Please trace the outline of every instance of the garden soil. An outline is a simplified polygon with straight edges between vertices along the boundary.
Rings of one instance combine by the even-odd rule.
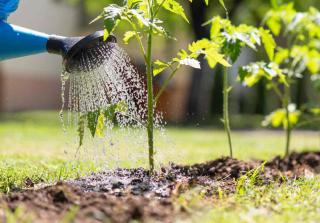
[[[174,222],[176,218],[188,218],[189,212],[182,206],[177,204],[177,200],[180,195],[196,188],[201,188],[201,193],[208,197],[217,196],[221,190],[226,194],[235,192],[237,179],[241,177],[255,177],[257,185],[276,181],[280,183],[284,181],[301,177],[312,177],[320,172],[320,152],[306,152],[302,153],[293,153],[285,158],[277,157],[267,162],[255,161],[242,161],[225,157],[204,163],[187,166],[173,164],[167,167],[163,167],[157,172],[151,175],[145,169],[119,169],[92,174],[78,179],[61,182],[57,184],[36,189],[37,185],[33,185],[30,179],[26,179],[26,190],[3,195],[0,199],[0,222],[7,222],[10,213],[27,220],[26,214],[34,220],[30,222],[52,223],[57,222],[110,222],[120,223],[135,220],[145,222]],[[22,214],[18,215],[19,210]]]

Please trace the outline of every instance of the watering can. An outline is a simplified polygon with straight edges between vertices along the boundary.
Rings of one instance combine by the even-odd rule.
[[[0,0],[0,61],[8,59],[21,57],[46,52],[63,56],[63,63],[67,70],[69,69],[79,62],[79,54],[88,49],[95,47],[99,42],[103,42],[103,31],[98,31],[87,36],[83,37],[67,37],[55,35],[51,35],[7,23],[6,21],[9,15],[17,9],[20,0]],[[116,42],[116,38],[111,35],[105,42]]]

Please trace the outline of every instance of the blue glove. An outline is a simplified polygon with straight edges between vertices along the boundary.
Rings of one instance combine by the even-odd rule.
[[[19,2],[19,0],[0,0],[0,21],[2,20],[6,20],[9,15],[17,9]]]

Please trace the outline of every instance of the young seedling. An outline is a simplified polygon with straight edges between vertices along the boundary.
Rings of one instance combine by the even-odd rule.
[[[201,41],[208,43],[204,48],[204,53],[210,67],[214,68],[218,61],[220,63],[224,66],[223,85],[223,117],[222,121],[224,125],[228,141],[230,156],[233,157],[233,152],[229,116],[229,94],[231,90],[231,86],[229,85],[228,74],[228,68],[236,61],[240,54],[243,47],[248,47],[256,51],[258,46],[263,44],[270,58],[273,57],[273,54],[275,46],[273,38],[268,32],[262,28],[257,28],[243,24],[235,27],[228,18],[228,13],[227,14],[226,20],[218,16],[213,18],[204,25],[211,24],[210,36],[210,40],[205,39]],[[222,55],[225,55],[226,59],[223,59]]]
[[[188,19],[182,6],[177,0],[125,0],[122,6],[112,4],[104,8],[103,12],[94,20],[103,19],[104,21],[105,33],[105,40],[116,29],[121,22],[125,22],[129,24],[132,30],[125,32],[123,40],[127,44],[131,39],[135,38],[138,43],[140,51],[145,62],[147,81],[147,119],[145,126],[147,130],[148,140],[149,161],[150,171],[154,171],[154,109],[159,98],[168,84],[179,68],[183,65],[191,66],[196,68],[200,68],[200,64],[196,59],[200,53],[193,51],[188,52],[183,50],[178,53],[178,56],[167,63],[158,60],[153,63],[153,40],[155,35],[162,36],[167,38],[171,37],[162,25],[166,23],[160,19],[159,14],[160,10],[164,9],[181,17],[188,23]],[[153,79],[154,75],[157,75],[167,68],[171,69],[171,72],[156,96],[154,96],[153,85]],[[210,0],[205,0],[206,4],[208,4]],[[223,0],[219,1],[223,4]],[[146,42],[142,40],[146,38]]]
[[[302,113],[291,101],[291,89],[298,79],[302,78],[306,74],[310,74],[313,78],[320,70],[320,55],[319,51],[320,35],[320,25],[319,18],[320,14],[318,10],[311,7],[308,12],[297,12],[294,8],[292,3],[277,7],[267,13],[264,22],[270,29],[275,36],[280,36],[286,39],[286,45],[281,46],[280,42],[276,49],[275,56],[269,57],[270,62],[256,62],[244,67],[240,68],[239,73],[240,78],[246,86],[251,87],[263,78],[268,82],[267,87],[275,91],[282,104],[282,108],[276,110],[266,117],[262,125],[270,125],[273,127],[278,127],[282,125],[286,132],[285,156],[289,154],[292,129],[296,126]]]

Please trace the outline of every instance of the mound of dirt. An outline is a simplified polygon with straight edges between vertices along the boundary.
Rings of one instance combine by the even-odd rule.
[[[312,177],[316,174],[320,174],[320,152],[306,152],[298,153],[294,152],[289,155],[283,158],[279,156],[275,157],[270,161],[265,164],[265,177],[273,180],[287,178],[308,177]]]
[[[183,210],[178,208],[173,201],[182,193],[196,187],[201,187],[210,195],[215,194],[221,189],[226,193],[234,193],[236,186],[236,180],[249,171],[261,166],[262,161],[254,161],[246,162],[226,157],[204,163],[187,166],[172,164],[168,167],[162,167],[160,171],[151,175],[148,171],[141,168],[135,169],[119,169],[92,174],[78,179],[61,182],[55,185],[36,190],[26,190],[19,193],[4,195],[0,198],[0,219],[5,219],[4,206],[13,212],[22,205],[26,212],[35,216],[35,222],[59,222],[67,216],[77,222],[129,222],[135,219],[144,222],[151,220],[162,222],[173,222],[176,216],[182,216],[186,214]],[[259,176],[265,184],[272,180],[301,177],[309,177],[320,172],[320,152],[306,152],[304,153],[293,153],[284,158],[276,157],[265,164],[264,170]],[[32,185],[29,181],[28,186]]]
[[[291,171],[301,167],[302,166],[311,170],[319,174],[320,170],[320,152],[307,152],[299,153],[293,152],[288,156],[283,158],[279,156],[276,157],[270,161],[266,163],[266,166],[270,168],[274,168],[279,170],[282,171]]]
[[[172,222],[174,211],[171,200],[162,199],[160,200],[153,197],[149,197],[129,195],[119,197],[106,193],[98,192],[84,192],[78,187],[69,184],[59,183],[57,185],[44,188],[37,190],[30,190],[5,196],[0,201],[0,207],[6,207],[13,212],[22,205],[26,213],[32,213],[33,217],[33,222],[49,223],[61,222],[71,215],[68,220],[77,220],[74,222],[114,222],[116,223],[129,222],[133,220],[143,221],[154,220],[164,222]],[[0,211],[0,219],[5,219],[5,216],[2,216]]]
[[[242,161],[228,157],[223,157],[218,159],[204,163],[187,166],[172,165],[171,168],[174,174],[178,174],[178,175],[182,174],[189,177],[195,177],[208,176],[217,180],[228,179],[236,179],[247,172],[255,167],[256,163],[252,162],[248,162]]]

